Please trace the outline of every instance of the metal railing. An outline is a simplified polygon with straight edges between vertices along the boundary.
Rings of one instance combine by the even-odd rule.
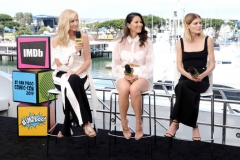
[[[223,103],[223,120],[222,124],[214,124],[214,127],[222,127],[222,144],[225,144],[226,140],[226,130],[227,128],[236,129],[240,129],[240,126],[237,126],[227,125],[227,109],[229,110],[230,114],[236,114],[230,105],[231,104],[239,104],[240,106],[240,101],[232,100],[227,99],[226,95],[225,95],[224,91],[227,91],[240,92],[240,90],[238,89],[223,88],[217,87],[213,87],[213,91],[218,91],[221,93],[222,99],[214,99],[214,103],[215,102]],[[100,98],[99,101],[103,106],[103,109],[98,109],[97,112],[99,112],[103,113],[103,129],[106,129],[105,122],[106,119],[105,114],[107,113],[109,114],[110,113],[110,109],[108,105],[105,103],[106,99],[106,92],[111,92],[111,90],[115,88],[115,79],[107,78],[94,78],[92,79],[105,80],[112,81],[113,85],[113,87],[111,88],[96,88],[96,91],[100,91],[103,92],[102,97],[103,95],[102,100]],[[153,98],[160,97],[164,97],[169,99],[171,103],[171,99],[174,97],[172,95],[167,88],[167,86],[169,86],[173,87],[174,85],[173,83],[155,82],[152,84],[162,86],[163,90],[164,92],[165,90],[165,94],[155,93],[155,95],[153,94],[150,95],[152,96],[156,96]],[[155,118],[157,123],[158,124],[162,127],[167,130],[167,126],[166,128],[159,120],[163,120],[170,121],[170,116],[168,117],[163,117],[155,116],[157,117],[151,116],[151,120]],[[210,126],[211,125],[210,123],[202,122],[198,122],[198,124]],[[201,97],[200,100],[203,101],[209,101],[210,103],[211,99],[209,98],[205,98]],[[134,116],[134,114],[127,114],[130,116]],[[154,89],[155,91],[159,89]],[[119,114],[118,111],[117,114]]]

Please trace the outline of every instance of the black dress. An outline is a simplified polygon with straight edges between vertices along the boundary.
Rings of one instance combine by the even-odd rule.
[[[181,76],[178,83],[175,88],[176,100],[171,116],[172,119],[177,119],[179,122],[191,127],[195,127],[197,121],[199,109],[200,95],[200,93],[204,93],[209,87],[209,77],[207,76],[203,78],[201,82],[195,82],[182,75]],[[190,66],[194,66],[200,74],[206,70],[207,59],[208,55],[207,42],[208,37],[205,38],[204,48],[202,51],[196,52],[185,52],[184,49],[183,39],[181,38],[182,58],[183,68],[188,72],[189,65]]]

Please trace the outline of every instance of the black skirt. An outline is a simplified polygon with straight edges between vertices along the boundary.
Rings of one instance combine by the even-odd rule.
[[[178,83],[175,88],[176,100],[171,116],[172,119],[177,119],[179,122],[191,127],[195,127],[196,125],[197,120],[199,111],[200,93],[202,93],[206,92],[209,87],[209,78],[208,76],[204,77],[202,81],[200,82],[195,82],[182,75],[181,76]],[[199,73],[203,73],[206,69],[207,68],[198,68]]]

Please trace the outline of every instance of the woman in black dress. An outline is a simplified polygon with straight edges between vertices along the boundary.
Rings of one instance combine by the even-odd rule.
[[[190,13],[185,16],[184,21],[184,37],[177,41],[177,68],[181,75],[178,83],[175,88],[176,100],[173,110],[171,114],[172,123],[167,131],[164,136],[171,138],[175,136],[175,134],[179,127],[179,123],[192,127],[193,129],[192,139],[195,141],[199,141],[201,140],[197,122],[198,113],[199,111],[200,93],[204,93],[209,87],[209,80],[208,75],[212,72],[215,67],[214,48],[213,42],[212,38],[208,37],[203,34],[202,29],[201,17],[198,14]],[[200,73],[197,77],[193,78],[189,72],[190,67],[194,67]],[[206,68],[207,61],[209,61],[209,66]]]

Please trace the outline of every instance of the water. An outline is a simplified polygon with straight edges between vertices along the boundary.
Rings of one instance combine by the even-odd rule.
[[[99,57],[101,58],[92,58],[92,76],[95,78],[111,78],[111,69],[106,69],[106,65],[111,64],[111,58],[103,57]],[[7,73],[12,74],[13,69],[14,70],[17,70],[17,61],[9,61],[5,60],[7,61],[0,61],[0,70]],[[94,83],[99,87],[111,87],[113,86],[111,81],[105,81],[95,80]]]
[[[0,61],[0,70],[7,73],[12,74],[12,71],[17,69],[17,61]]]

